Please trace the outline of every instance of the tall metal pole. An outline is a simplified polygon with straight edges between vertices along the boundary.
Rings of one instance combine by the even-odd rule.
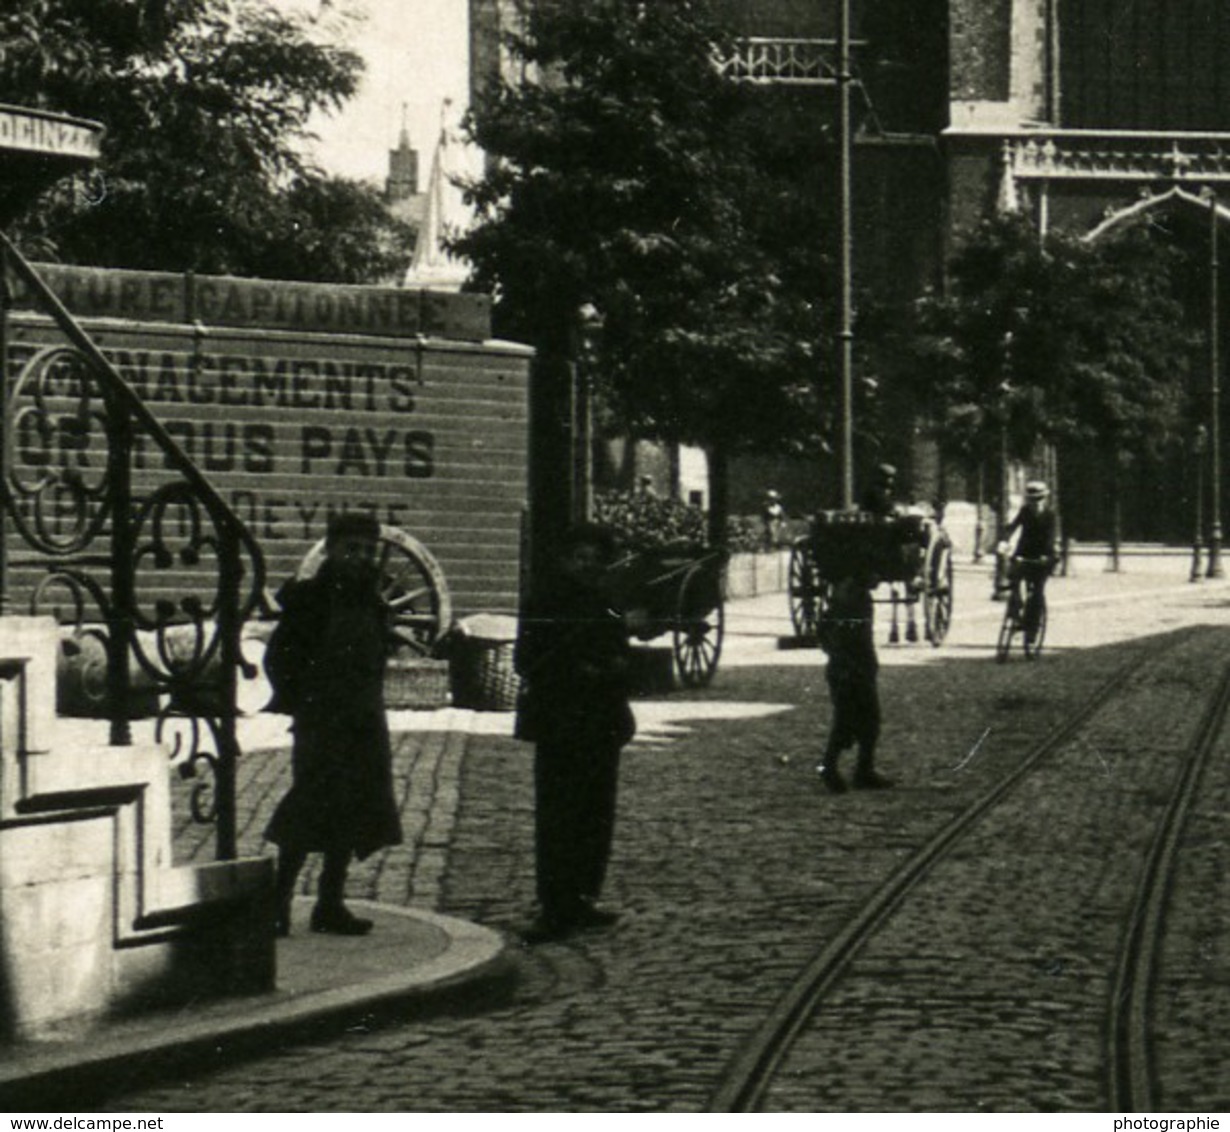
[[[1209,424],[1211,520],[1206,577],[1219,578],[1223,576],[1220,554],[1222,537],[1221,514],[1220,422],[1219,293],[1219,218],[1216,192],[1210,188],[1208,196],[1210,208],[1210,278],[1209,282],[1210,304],[1209,349],[1210,383],[1210,420]]]
[[[1189,581],[1198,582],[1202,575],[1201,555],[1203,524],[1203,482],[1204,462],[1207,446],[1207,429],[1202,423],[1196,427],[1192,445],[1195,474],[1195,506],[1191,569]]]
[[[838,33],[838,99],[840,246],[840,328],[838,337],[842,408],[841,430],[842,504],[846,510],[854,506],[853,443],[853,336],[852,269],[852,205],[850,88],[852,80],[850,64],[850,0],[841,0]]]

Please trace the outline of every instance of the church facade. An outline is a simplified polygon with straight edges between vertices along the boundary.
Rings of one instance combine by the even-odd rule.
[[[850,0],[854,88],[854,282],[904,300],[941,280],[946,260],[980,220],[1003,208],[1021,212],[1040,233],[1063,230],[1100,239],[1149,212],[1174,219],[1194,263],[1209,256],[1207,217],[1230,218],[1230,7],[1215,0],[905,0]],[[745,66],[765,85],[806,86],[799,78],[832,79],[840,0],[712,0],[716,11],[744,38]],[[1178,443],[1162,466],[1136,469],[1122,520],[1127,537],[1178,542],[1191,533],[1197,446]],[[1076,452],[1061,458],[1069,530],[1079,538],[1105,538],[1108,473]],[[914,496],[972,497],[974,489],[912,434],[886,440],[896,450],[860,453],[860,463],[882,457],[899,462]],[[507,0],[470,0],[475,86],[499,71],[498,32],[513,8]],[[771,483],[791,497],[814,489],[814,472],[793,473],[785,466],[753,466],[744,478],[749,499],[731,496],[737,511]],[[834,98],[832,81],[812,81],[818,121],[831,121]],[[1197,361],[1205,389],[1192,392],[1194,411],[1212,412],[1214,373]],[[1211,328],[1211,313],[1196,295],[1189,317]],[[1229,278],[1218,288],[1223,301],[1230,292]]]

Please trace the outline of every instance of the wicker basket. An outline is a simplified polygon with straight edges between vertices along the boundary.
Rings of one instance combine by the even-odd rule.
[[[448,706],[450,702],[450,688],[449,665],[446,661],[419,658],[395,659],[389,661],[386,668],[384,691],[386,708],[394,710],[421,709],[431,709]]]
[[[449,653],[450,681],[454,706],[489,711],[510,711],[515,709],[520,680],[513,667],[515,619],[482,615],[460,623],[450,642]]]

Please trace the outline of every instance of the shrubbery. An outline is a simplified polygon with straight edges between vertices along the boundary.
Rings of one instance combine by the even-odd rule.
[[[595,520],[611,529],[625,548],[640,551],[685,547],[700,547],[708,544],[707,517],[700,508],[674,499],[623,492],[604,492],[595,496]],[[757,516],[729,516],[726,527],[726,549],[733,553],[763,551],[763,523]]]
[[[757,517],[741,515],[728,517],[726,527],[726,546],[731,553],[755,552],[764,550],[764,530],[763,521]]]
[[[611,529],[624,547],[636,550],[657,550],[685,545],[702,546],[707,542],[706,517],[701,509],[677,500],[644,494],[635,495],[627,492],[605,492],[595,496],[595,520]]]

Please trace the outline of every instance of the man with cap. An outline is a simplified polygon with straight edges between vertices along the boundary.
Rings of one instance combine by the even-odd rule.
[[[292,901],[297,879],[310,851],[323,853],[318,896],[309,924],[313,932],[362,936],[372,929],[372,921],[352,915],[343,900],[350,858],[362,859],[403,839],[393,787],[390,743],[383,698],[384,665],[393,640],[390,611],[379,593],[376,559],[380,525],[367,513],[346,513],[331,518],[326,532],[325,559],[314,577],[290,581],[280,590],[281,618],[266,650],[265,667],[275,693],[269,709],[293,716],[292,786],[275,810],[264,836],[279,847],[277,882],[277,932],[289,935]]]
[[[897,470],[893,464],[883,463],[877,467],[870,486],[864,493],[860,502],[860,509],[882,517],[892,516],[896,510],[896,482]]]
[[[1035,479],[1026,484],[1024,504],[1003,532],[998,548],[999,555],[1008,555],[1012,535],[1020,532],[1008,566],[1008,576],[1014,599],[1019,601],[1022,582],[1027,584],[1035,599],[1027,602],[1024,609],[1024,630],[1026,641],[1031,643],[1037,630],[1038,612],[1041,608],[1046,583],[1058,560],[1055,514],[1048,505],[1049,489],[1045,482]]]
[[[534,585],[520,624],[514,664],[523,681],[515,730],[516,737],[536,744],[534,759],[536,880],[541,915],[523,936],[527,943],[547,942],[578,931],[610,926],[618,917],[598,904],[613,844],[621,750],[635,735],[635,719],[629,703],[630,661],[628,617],[617,607],[609,582],[609,570],[615,558],[615,539],[607,527],[581,522],[568,529],[557,544],[558,558],[551,570]]]

